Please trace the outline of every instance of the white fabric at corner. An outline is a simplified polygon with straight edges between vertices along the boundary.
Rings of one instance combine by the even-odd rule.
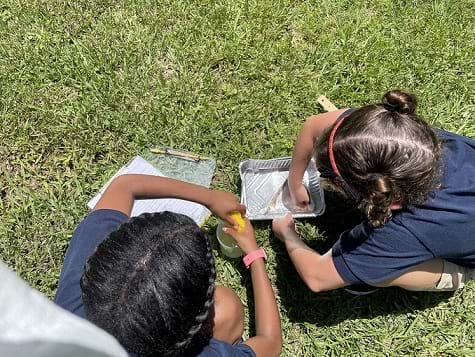
[[[443,272],[440,279],[438,283],[434,288],[428,289],[428,291],[452,291],[463,288],[465,284],[475,278],[475,269],[472,269],[455,264],[444,259]]]
[[[36,357],[126,357],[127,353],[113,337],[89,322],[74,315],[60,308],[37,291],[30,287],[0,261],[0,356],[19,357],[27,356]]]

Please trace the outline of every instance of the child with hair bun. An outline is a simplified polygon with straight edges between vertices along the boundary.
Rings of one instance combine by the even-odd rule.
[[[76,228],[65,256],[55,300],[58,305],[81,317],[86,318],[114,336],[131,355],[146,356],[213,356],[279,356],[282,344],[279,314],[273,291],[265,267],[263,250],[258,248],[250,220],[244,219],[245,227],[238,227],[233,216],[236,211],[244,215],[245,209],[232,194],[162,177],[143,175],[123,175],[113,180],[93,210]],[[246,256],[244,262],[250,271],[254,293],[256,336],[242,342],[244,316],[242,303],[234,291],[217,285],[214,259],[209,239],[190,217],[170,212],[148,213],[129,218],[135,198],[165,198],[163,197],[184,199],[202,204],[231,225],[226,232],[234,237]]]
[[[321,177],[329,179],[343,194],[352,199],[366,218],[364,222],[343,233],[331,250],[321,255],[307,247],[299,238],[291,215],[273,221],[273,232],[283,242],[299,274],[312,291],[318,292],[342,287],[368,285],[375,287],[397,286],[410,290],[428,290],[441,291],[458,289],[475,276],[475,140],[431,127],[416,112],[417,101],[414,95],[394,89],[384,95],[381,102],[356,109],[347,109],[316,115],[307,119],[299,135],[294,151],[289,176],[289,186],[292,198],[297,205],[304,207],[310,203],[307,191],[302,183],[303,174],[311,156],[315,158]]]

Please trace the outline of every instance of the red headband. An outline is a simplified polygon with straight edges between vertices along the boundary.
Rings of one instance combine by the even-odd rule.
[[[361,200],[361,196],[357,190],[351,185],[344,180],[339,171],[335,161],[333,149],[334,138],[337,130],[347,116],[341,116],[336,122],[333,127],[328,140],[328,154],[332,170],[336,176],[335,182],[345,191],[356,201],[358,202]]]
[[[328,153],[330,162],[332,169],[336,175],[341,177],[341,176],[336,164],[333,151],[333,144],[336,131],[346,117],[347,116],[344,116],[337,120],[337,121],[334,125],[330,134],[328,142]]]

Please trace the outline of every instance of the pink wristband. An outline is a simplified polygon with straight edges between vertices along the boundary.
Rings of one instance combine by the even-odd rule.
[[[248,269],[253,262],[258,259],[261,258],[267,259],[267,257],[264,250],[261,247],[260,249],[253,251],[249,253],[243,258],[243,262]]]

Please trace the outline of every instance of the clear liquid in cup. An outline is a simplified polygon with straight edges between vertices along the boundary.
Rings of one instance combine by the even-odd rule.
[[[243,255],[242,251],[237,244],[234,238],[227,234],[222,230],[226,225],[220,221],[217,227],[216,233],[217,239],[219,243],[222,254],[230,258],[237,258]]]

